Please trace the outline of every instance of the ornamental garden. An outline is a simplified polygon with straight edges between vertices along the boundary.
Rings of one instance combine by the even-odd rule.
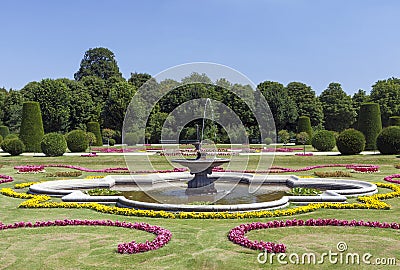
[[[185,269],[242,269],[271,267],[275,269],[299,269],[344,267],[352,269],[369,269],[394,268],[400,264],[400,118],[374,99],[376,91],[383,88],[384,82],[379,81],[374,93],[354,107],[352,119],[336,117],[337,125],[332,124],[333,104],[328,104],[328,94],[338,90],[338,84],[333,84],[316,101],[324,103],[325,122],[305,111],[297,100],[295,120],[279,120],[283,106],[271,107],[277,130],[262,141],[257,139],[260,132],[248,125],[250,144],[229,144],[229,138],[221,125],[204,130],[204,134],[217,134],[215,149],[204,151],[207,155],[239,161],[231,166],[223,165],[213,169],[213,174],[236,173],[274,177],[295,175],[300,182],[315,179],[363,181],[377,186],[377,192],[354,196],[346,196],[346,202],[317,202],[297,203],[293,201],[283,207],[242,211],[179,211],[122,207],[112,201],[67,201],[51,192],[39,194],[29,189],[39,183],[60,183],[78,179],[83,183],[101,183],[108,176],[144,175],[148,177],[156,176],[189,174],[188,169],[171,164],[169,158],[182,157],[194,160],[197,153],[193,145],[185,143],[183,139],[196,139],[196,122],[191,122],[183,130],[177,149],[160,143],[165,111],[171,103],[166,102],[184,94],[172,92],[151,115],[145,134],[145,141],[141,141],[138,131],[122,132],[123,115],[117,113],[119,104],[125,111],[139,80],[146,81],[150,78],[136,74],[132,80],[132,91],[122,90],[127,83],[115,78],[103,83],[111,87],[108,101],[103,102],[98,94],[89,98],[94,105],[86,111],[93,117],[82,117],[69,101],[67,113],[56,115],[53,104],[34,94],[37,89],[50,89],[54,81],[48,80],[27,85],[23,91],[24,99],[15,119],[3,118],[4,125],[0,126],[1,155],[0,170],[0,247],[1,269],[93,269],[162,268]],[[76,82],[57,80],[59,86],[84,92],[100,80],[92,72],[90,76],[82,67],[75,75]],[[292,187],[284,196],[320,196],[328,191],[317,187]],[[101,187],[81,190],[87,196],[109,198],[121,195],[120,191]],[[271,93],[280,87],[278,83],[264,82],[258,86],[270,104],[273,100]],[[261,157],[275,155],[272,164],[258,164]],[[294,83],[281,91],[287,94],[301,85]],[[239,99],[234,106],[240,114],[245,114]],[[219,91],[200,88],[211,96]],[[201,206],[207,202],[199,200],[191,204]],[[126,166],[126,154],[134,165]],[[147,158],[153,166],[152,170],[146,167]],[[236,165],[246,161],[246,168]],[[242,120],[251,124],[252,118]],[[126,100],[122,106],[117,100]],[[84,108],[79,103],[76,108]]]

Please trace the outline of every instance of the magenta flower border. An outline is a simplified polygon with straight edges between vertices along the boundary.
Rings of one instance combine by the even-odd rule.
[[[29,222],[16,222],[12,224],[5,225],[0,222],[0,231],[3,230],[23,228],[38,228],[58,226],[109,226],[140,230],[155,234],[156,238],[152,241],[147,241],[143,243],[137,243],[134,241],[126,243],[120,243],[117,248],[117,252],[123,254],[132,254],[154,250],[158,249],[166,245],[171,240],[172,234],[170,231],[161,227],[144,223],[133,223],[120,221],[102,220],[72,220],[64,219],[66,220],[44,221],[36,221],[35,223]]]
[[[4,175],[0,175],[0,184],[10,182],[14,181],[12,180],[14,179],[10,176]]]
[[[400,178],[400,174],[394,174],[392,175],[386,176],[384,179],[385,181],[393,183],[400,184],[400,180],[395,180],[392,178]]]
[[[228,234],[228,239],[234,243],[247,248],[255,250],[261,250],[270,253],[282,253],[286,252],[287,247],[283,244],[253,240],[253,241],[248,239],[245,235],[248,231],[256,230],[274,228],[292,227],[311,226],[309,227],[318,226],[327,226],[350,227],[367,227],[395,229],[396,230],[400,229],[400,223],[392,222],[392,223],[373,221],[374,222],[361,220],[359,221],[354,220],[348,221],[349,220],[326,219],[309,219],[305,221],[303,220],[292,219],[292,220],[281,221],[277,220],[264,223],[257,222],[242,224],[230,230]]]

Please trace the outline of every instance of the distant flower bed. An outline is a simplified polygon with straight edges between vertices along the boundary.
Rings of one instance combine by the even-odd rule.
[[[400,180],[394,180],[394,178],[400,178],[400,174],[394,174],[392,175],[387,176],[383,179],[386,181],[394,183],[400,184]]]
[[[96,152],[91,152],[93,153],[83,154],[80,156],[84,157],[97,157],[98,156]]]
[[[4,175],[0,175],[0,184],[10,182],[14,181],[12,180],[14,179],[10,176]]]
[[[118,153],[133,152],[138,150],[138,148],[92,148],[92,151],[96,152],[107,153]]]
[[[13,168],[18,170],[18,173],[41,173],[45,172],[45,169],[43,165],[27,165],[23,166],[16,166]]]
[[[375,165],[359,165],[355,164],[357,165],[349,165],[345,167],[348,169],[352,169],[353,172],[364,173],[370,173],[379,172],[379,166]]]
[[[299,156],[313,156],[313,153],[297,153],[294,155]]]
[[[248,239],[245,234],[253,230],[257,230],[273,228],[298,227],[308,226],[313,227],[331,226],[340,227],[367,227],[385,229],[392,229],[397,230],[400,228],[400,224],[395,222],[390,223],[384,222],[383,223],[376,221],[364,221],[362,220],[358,221],[354,220],[348,221],[349,220],[326,219],[318,219],[298,220],[295,219],[283,221],[277,220],[264,223],[256,222],[246,224],[242,224],[230,230],[228,234],[228,239],[234,243],[250,249],[264,251],[270,253],[282,253],[286,252],[286,246],[283,244],[279,244],[271,242],[267,242]]]
[[[135,223],[106,220],[70,220],[67,219],[63,220],[48,221],[24,222],[17,222],[10,224],[4,224],[0,222],[0,230],[5,230],[23,228],[37,228],[61,226],[101,226],[116,227],[139,230],[151,233],[156,235],[156,238],[152,241],[147,241],[143,243],[137,243],[134,241],[131,242],[118,244],[117,251],[122,254],[131,254],[150,251],[158,249],[166,245],[171,240],[172,234],[170,231],[158,226],[151,225],[146,223]]]
[[[272,148],[262,149],[262,152],[291,152],[303,150],[303,148],[295,147],[286,147],[282,148]]]

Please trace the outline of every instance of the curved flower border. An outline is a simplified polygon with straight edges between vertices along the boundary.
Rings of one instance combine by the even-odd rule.
[[[291,220],[281,221],[277,220],[264,223],[256,222],[246,224],[242,224],[230,230],[228,234],[228,239],[234,243],[250,249],[265,251],[269,253],[284,253],[287,247],[283,244],[279,244],[271,242],[267,242],[254,240],[254,241],[248,239],[245,235],[248,231],[256,230],[274,228],[290,227],[315,226],[324,226],[361,227],[387,228],[396,230],[400,229],[400,223],[395,222],[391,223],[374,221],[375,222],[359,220],[361,221],[354,220],[348,221],[349,220],[326,219],[318,219],[298,220],[295,219]]]
[[[134,223],[117,221],[105,220],[72,220],[64,219],[66,220],[44,221],[38,221],[34,223],[30,222],[16,222],[12,224],[5,225],[0,222],[0,231],[4,230],[22,228],[31,228],[61,226],[105,226],[120,227],[124,228],[140,230],[151,233],[155,234],[156,238],[152,241],[147,241],[143,243],[137,243],[134,241],[126,243],[119,243],[117,249],[118,253],[125,254],[131,254],[150,251],[158,249],[164,246],[171,240],[172,234],[170,231],[158,226],[151,225],[146,223]]]
[[[386,181],[394,183],[400,184],[400,180],[395,180],[392,178],[400,178],[400,174],[394,174],[392,175],[387,176],[383,179]]]
[[[320,208],[329,209],[369,209],[386,210],[392,207],[381,200],[393,198],[400,196],[400,186],[394,184],[382,183],[375,183],[378,187],[391,189],[394,191],[383,194],[376,194],[368,196],[363,196],[356,198],[360,203],[349,203],[345,204],[339,203],[314,203],[303,206],[281,210],[277,210],[271,211],[267,210],[243,212],[175,212],[148,210],[144,210],[104,205],[97,203],[50,202],[51,197],[46,195],[36,195],[16,192],[10,188],[4,188],[0,190],[3,195],[16,198],[27,199],[18,206],[21,208],[66,208],[91,209],[103,213],[131,216],[153,217],[160,218],[185,219],[231,219],[254,218],[264,218],[271,217],[290,216],[298,214],[313,212]]]

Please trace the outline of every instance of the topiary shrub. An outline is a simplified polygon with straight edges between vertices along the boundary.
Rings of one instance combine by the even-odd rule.
[[[115,139],[111,138],[110,140],[109,138],[109,144],[110,146],[114,146],[116,142]]]
[[[3,139],[4,138],[9,135],[10,131],[9,133],[9,128],[6,126],[0,126],[0,137],[1,135]]]
[[[398,126],[389,126],[391,127],[384,128],[379,134],[376,142],[378,150],[383,154],[399,154],[400,152],[400,127]]]
[[[264,139],[264,143],[267,145],[269,145],[274,141],[272,139],[267,137],[267,138]]]
[[[297,133],[300,134],[301,132],[305,132],[308,134],[308,138],[309,138],[306,142],[306,144],[310,144],[311,143],[312,133],[312,129],[310,119],[308,116],[300,116],[298,120],[298,124]],[[296,141],[296,144],[303,144],[297,141]]]
[[[335,147],[336,143],[336,141],[334,133],[330,131],[325,130],[321,130],[321,131],[316,132],[313,137],[311,143],[313,147],[319,151],[330,151]]]
[[[91,122],[87,123],[87,132],[91,132],[92,133],[96,136],[96,142],[92,145],[97,146],[102,146],[102,137],[100,128],[100,124],[97,122]]]
[[[4,139],[19,139],[19,136],[16,134],[11,134],[7,135]]]
[[[363,103],[360,108],[358,120],[358,130],[364,134],[366,142],[365,149],[368,150],[376,150],[376,139],[379,133],[382,129],[381,115],[380,110],[379,104],[375,103]]]
[[[393,116],[389,118],[389,126],[400,126],[400,116]]]
[[[359,131],[354,129],[347,129],[339,134],[338,139],[337,137],[336,144],[338,149],[341,154],[346,155],[358,154],[364,150],[365,148],[365,142],[366,144],[365,138],[362,132]]]
[[[15,156],[19,155],[25,151],[25,146],[21,139],[15,138],[13,139],[6,139],[1,143],[1,147],[3,151],[8,153],[13,156]]]
[[[41,152],[41,141],[44,135],[43,123],[42,122],[42,117],[39,104],[38,102],[24,102],[22,109],[22,118],[19,137],[23,142],[26,148],[26,152]]]
[[[43,138],[41,142],[41,148],[43,153],[47,156],[62,156],[66,151],[67,147],[67,143],[65,138],[62,134],[56,133],[47,133]]]
[[[85,152],[88,147],[89,147],[89,143],[86,135],[84,131],[80,130],[73,130],[66,135],[66,140],[68,149],[72,152]]]

